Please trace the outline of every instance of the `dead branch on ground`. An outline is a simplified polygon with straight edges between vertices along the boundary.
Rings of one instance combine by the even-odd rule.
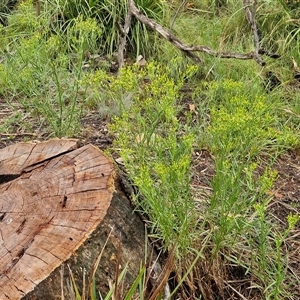
[[[123,29],[120,25],[119,28],[119,29],[121,33],[121,40],[118,51],[118,60],[119,70],[121,69],[124,63],[124,54],[126,47],[126,43],[127,37],[131,24],[132,14],[130,9],[129,8],[125,19],[124,25]]]
[[[258,1],[254,0],[252,4],[251,5],[251,0],[244,0],[244,7],[246,12],[246,16],[253,32],[254,40],[254,48],[255,46],[254,54],[254,58],[259,64],[263,66],[266,64],[264,60],[260,57],[260,39],[258,31],[258,28],[255,20],[256,6],[257,2]]]
[[[177,37],[172,34],[161,25],[153,20],[144,15],[137,7],[134,0],[129,0],[129,10],[134,17],[141,22],[157,32],[176,47],[180,50],[186,55],[198,63],[204,62],[196,55],[192,52],[203,52],[215,57],[226,58],[233,58],[242,60],[246,60],[253,59],[259,63],[259,64],[264,65],[265,63],[259,56],[259,48],[256,48],[255,51],[249,53],[227,52],[219,52],[208,47],[200,45],[196,46],[188,45],[179,40]],[[257,33],[257,26],[256,29],[256,35]]]
[[[280,58],[280,55],[276,53],[270,52],[262,46],[262,33],[257,25],[255,18],[257,1],[258,0],[254,0],[252,4],[251,5],[251,0],[244,0],[244,7],[246,14],[247,19],[250,25],[253,32],[254,39],[255,55],[254,59],[261,65],[263,66],[266,64],[259,55],[265,55],[274,59]]]
[[[184,44],[178,39],[173,35],[168,32],[165,28],[153,20],[144,15],[137,7],[134,1],[133,0],[129,0],[129,9],[136,19],[148,26],[152,29],[156,31],[162,36],[169,41],[188,56],[189,57],[195,61],[199,63],[202,63],[202,61],[198,56],[194,54],[189,50],[187,45]]]

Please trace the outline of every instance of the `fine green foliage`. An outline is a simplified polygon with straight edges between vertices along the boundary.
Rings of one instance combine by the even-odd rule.
[[[9,25],[2,29],[3,33],[2,41],[10,42],[2,52],[4,57],[3,62],[0,67],[0,76],[1,80],[0,89],[1,94],[12,100],[19,99],[23,106],[44,119],[53,131],[55,136],[71,136],[78,132],[80,125],[79,121],[85,102],[81,99],[86,93],[87,86],[82,83],[83,74],[82,69],[83,60],[88,50],[92,50],[95,46],[94,42],[102,33],[93,19],[84,20],[80,17],[75,21],[73,26],[69,27],[65,38],[54,34],[48,35],[44,28],[46,20],[42,18],[38,19],[34,17],[34,12],[31,1],[21,2],[17,13],[8,18]],[[73,49],[74,55],[66,55],[67,49]]]
[[[143,89],[134,97],[132,105],[129,110],[125,111],[120,118],[116,118],[110,129],[117,136],[115,147],[120,150],[120,154],[123,159],[132,179],[139,188],[142,197],[137,200],[145,212],[150,216],[152,232],[158,238],[163,240],[165,249],[170,249],[177,240],[180,251],[186,252],[191,241],[190,231],[194,224],[194,217],[192,211],[193,204],[189,188],[191,152],[194,139],[194,136],[181,125],[177,116],[179,111],[177,106],[178,94],[182,81],[175,84],[173,80],[168,78],[168,69],[149,63],[147,67],[138,74],[138,80],[144,83]],[[127,76],[128,72],[124,70],[120,77]]]
[[[285,125],[281,115],[283,104],[279,99],[275,99],[261,94],[256,94],[251,91],[248,93],[247,86],[239,82],[235,82],[231,80],[226,80],[216,83],[210,84],[208,96],[209,96],[211,109],[211,123],[207,130],[208,134],[210,135],[209,139],[212,144],[212,150],[221,154],[226,153],[229,160],[231,155],[237,158],[241,157],[249,161],[267,149],[272,156],[272,152],[295,146],[298,142],[294,133],[289,127]]]
[[[16,11],[7,17],[8,26],[2,28],[1,41],[2,63],[0,67],[0,92],[4,97],[13,101],[18,98],[24,107],[39,117],[41,122],[49,126],[50,135],[61,136],[72,136],[80,131],[80,120],[84,107],[91,106],[100,106],[103,116],[112,113],[106,108],[112,104],[105,99],[109,99],[109,90],[102,96],[94,85],[101,80],[103,87],[107,77],[102,70],[96,75],[83,71],[83,66],[91,55],[99,53],[99,44],[102,52],[112,54],[117,48],[121,36],[117,25],[120,19],[125,17],[127,1],[120,1],[117,6],[109,1],[82,1],[76,2],[68,1],[52,3],[43,3],[44,10],[40,16],[36,18],[36,11],[32,0],[26,0],[19,3]],[[149,37],[146,28],[136,21],[130,36],[130,43],[138,54],[154,47],[149,45]],[[162,18],[162,5],[159,1],[155,2],[141,1],[140,6],[144,12],[155,18]],[[96,78],[95,83],[91,84],[90,78]],[[64,19],[58,20],[62,13]]]
[[[216,173],[212,181],[213,194],[207,209],[207,218],[204,223],[208,222],[211,229],[212,249],[212,259],[219,263],[221,255],[238,265],[248,268],[258,279],[266,299],[278,299],[286,294],[287,288],[285,275],[287,275],[285,267],[287,258],[281,247],[290,230],[295,227],[295,222],[289,222],[289,226],[283,235],[279,234],[278,225],[274,224],[266,213],[267,207],[273,197],[268,196],[277,178],[277,172],[268,167],[283,150],[296,146],[298,142],[298,135],[284,122],[284,116],[280,107],[283,103],[273,98],[254,93],[240,82],[234,82],[230,80],[225,80],[220,82],[211,84],[207,93],[211,115],[210,124],[207,128],[204,138],[215,156]],[[266,166],[264,172],[260,175],[257,171],[258,164],[257,158],[264,153]],[[288,219],[297,220],[298,216],[291,215]]]
[[[95,0],[91,1],[79,0],[58,0],[55,5],[50,5],[50,9],[47,13],[56,12],[57,23],[61,25],[63,31],[64,27],[72,26],[72,22],[78,18],[79,16],[85,18],[92,18],[96,20],[99,27],[103,30],[103,34],[97,42],[102,53],[112,55],[117,51],[120,43],[121,33],[120,27],[124,27],[124,21],[126,17],[128,9],[127,10],[128,0]],[[155,41],[144,25],[133,20],[130,32],[129,33],[129,51],[135,56],[141,54],[144,56],[148,56],[157,46],[154,47]],[[165,6],[163,1],[159,0],[138,0],[136,2],[138,6],[147,16],[156,20],[164,20]]]
[[[115,120],[111,130],[117,136],[115,144],[133,181],[137,185],[142,196],[136,199],[150,217],[156,237],[162,239],[167,250],[176,241],[178,245],[178,254],[179,262],[186,254],[194,251],[192,245],[197,241],[196,234],[200,228],[204,231],[200,236],[206,241],[199,250],[203,254],[197,260],[197,264],[206,264],[210,260],[212,268],[219,268],[220,276],[225,276],[225,269],[227,264],[233,264],[249,270],[255,276],[257,286],[261,287],[266,298],[274,296],[278,298],[287,294],[286,254],[280,248],[288,234],[294,228],[295,222],[286,230],[286,234],[279,235],[279,228],[265,212],[272,198],[268,196],[278,175],[271,167],[272,163],[281,152],[298,145],[298,136],[293,129],[289,127],[282,109],[285,105],[280,99],[263,95],[260,90],[256,92],[239,82],[228,80],[211,83],[204,87],[206,98],[206,106],[202,104],[202,109],[210,110],[210,121],[203,131],[197,132],[198,142],[210,149],[215,158],[216,173],[211,184],[213,192],[209,202],[203,206],[202,215],[196,228],[196,212],[192,202],[193,196],[189,187],[190,173],[189,157],[195,140],[196,131],[188,122],[184,128],[178,121],[179,110],[175,108],[180,82],[175,83],[164,76],[170,70],[149,64],[142,76],[147,75],[147,84],[143,88],[143,92],[136,95],[130,109],[123,112],[121,116]],[[257,171],[258,157],[265,154],[264,170],[260,175]],[[298,215],[288,217],[298,221]],[[221,293],[224,286],[217,285]],[[227,258],[227,263],[220,257]]]
[[[83,293],[81,294],[78,287],[76,283],[71,269],[69,269],[72,285],[71,284],[72,292],[69,293],[74,295],[74,300],[86,300],[84,299],[97,300],[97,299],[106,300],[115,299],[114,295],[115,293],[116,285],[114,284],[104,298],[97,289],[95,281],[95,275],[93,278],[90,291],[87,296]],[[146,268],[145,266],[141,266],[139,274],[137,276],[127,292],[122,298],[122,300],[132,300],[139,292],[140,298],[138,299],[142,299],[143,295],[146,289],[145,280]],[[119,275],[118,280],[118,285],[120,285],[125,276],[127,268],[125,267]]]

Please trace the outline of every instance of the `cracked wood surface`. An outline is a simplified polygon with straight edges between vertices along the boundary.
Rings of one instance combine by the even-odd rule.
[[[56,268],[69,258],[74,252],[88,237],[105,216],[111,201],[114,190],[114,172],[112,162],[96,147],[89,145],[78,148],[76,139],[57,139],[39,143],[22,143],[10,146],[0,150],[0,299],[18,300],[32,290]]]

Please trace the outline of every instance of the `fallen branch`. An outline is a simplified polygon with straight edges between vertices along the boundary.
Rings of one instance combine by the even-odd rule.
[[[187,46],[161,26],[161,25],[157,23],[153,20],[144,15],[137,7],[134,1],[133,0],[129,0],[129,9],[134,16],[141,22],[156,31],[166,39],[176,46],[179,49],[183,52],[189,57],[195,61],[202,64],[202,60],[197,56],[187,49]]]
[[[126,44],[127,37],[131,24],[132,14],[130,9],[129,8],[125,19],[124,25],[123,29],[120,25],[119,28],[121,32],[121,40],[118,51],[118,66],[119,70],[121,69],[124,63],[124,55]]]
[[[260,38],[257,25],[255,20],[256,6],[257,2],[258,1],[254,0],[252,4],[251,5],[251,0],[244,0],[244,6],[246,13],[247,18],[249,23],[250,23],[252,31],[253,31],[254,39],[254,43],[255,49],[254,54],[254,58],[260,65],[264,66],[266,63],[262,59],[259,54],[260,54]]]
[[[226,58],[232,58],[244,60],[255,59],[258,63],[262,64],[263,60],[259,59],[258,51],[254,51],[249,53],[225,52],[219,52],[212,49],[206,46],[200,46],[202,45],[195,46],[191,46],[186,44],[179,40],[179,39],[169,32],[162,26],[158,23],[144,15],[137,7],[134,0],[129,0],[129,10],[134,17],[138,20],[152,29],[156,31],[162,36],[170,42],[185,54],[196,62],[200,63],[204,62],[199,57],[191,52],[203,52],[215,57]]]

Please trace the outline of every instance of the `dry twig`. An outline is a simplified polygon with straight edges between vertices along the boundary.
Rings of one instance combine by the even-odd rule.
[[[127,37],[131,24],[132,14],[130,9],[129,8],[125,19],[124,25],[123,29],[120,25],[121,36],[122,34],[121,40],[118,51],[118,60],[119,70],[121,69],[124,63],[124,54],[126,47],[126,43]]]
[[[246,13],[247,18],[249,23],[250,23],[252,31],[253,31],[254,39],[254,43],[255,49],[254,54],[254,58],[260,65],[264,66],[266,63],[262,59],[259,54],[260,54],[260,39],[258,31],[258,28],[255,20],[256,6],[257,2],[258,1],[254,0],[252,4],[251,5],[251,0],[244,0],[244,6]]]

